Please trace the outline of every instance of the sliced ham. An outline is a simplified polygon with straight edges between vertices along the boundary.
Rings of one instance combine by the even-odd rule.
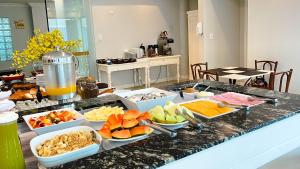
[[[252,106],[258,105],[263,103],[265,102],[258,99],[255,99],[250,101],[249,102],[248,97],[251,97],[250,96],[238,93],[231,92],[227,92],[219,95],[216,95],[209,98],[222,102],[225,102],[233,105],[237,105]]]

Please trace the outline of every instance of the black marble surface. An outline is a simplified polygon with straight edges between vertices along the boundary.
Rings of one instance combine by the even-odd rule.
[[[300,112],[300,95],[279,93],[262,89],[250,88],[233,85],[228,85],[218,82],[203,82],[200,86],[200,88],[204,88],[209,85],[212,87],[210,91],[215,93],[219,93],[227,91],[232,91],[241,93],[252,94],[258,96],[276,98],[280,99],[277,105],[267,103],[251,108],[249,113],[242,111],[222,116],[211,120],[207,120],[200,118],[206,125],[202,131],[200,131],[190,127],[183,128],[178,130],[178,135],[175,139],[161,134],[152,136],[146,139],[133,143],[105,151],[95,155],[65,164],[54,168],[79,169],[83,168],[87,169],[104,168],[156,168],[171,162],[188,156],[242,135],[266,126],[292,116]],[[167,86],[158,86],[161,88],[169,90],[176,90],[177,88],[181,88],[193,86],[196,82],[188,82]],[[98,104],[97,98],[93,101],[83,101],[80,103],[75,103],[78,109],[81,106],[90,107],[90,103],[94,107],[93,103]]]

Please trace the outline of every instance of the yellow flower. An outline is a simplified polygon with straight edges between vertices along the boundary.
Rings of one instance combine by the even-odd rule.
[[[67,52],[71,52],[77,50],[81,43],[82,42],[78,40],[64,41],[63,37],[60,31],[58,30],[53,30],[52,32],[42,33],[38,30],[35,30],[34,33],[35,34],[32,38],[27,41],[27,48],[22,51],[18,51],[18,50],[14,51],[13,55],[12,60],[13,61],[12,66],[18,68],[23,68],[32,63],[41,60],[44,54],[54,50],[56,46],[58,46],[63,50]]]

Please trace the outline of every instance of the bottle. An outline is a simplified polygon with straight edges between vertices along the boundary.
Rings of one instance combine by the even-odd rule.
[[[18,136],[17,122],[18,116],[16,113],[12,112],[3,112],[5,113],[0,113],[0,165],[1,169],[25,169],[25,163],[20,143]]]

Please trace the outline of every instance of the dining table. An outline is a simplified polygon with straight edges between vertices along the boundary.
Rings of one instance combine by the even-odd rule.
[[[263,70],[251,68],[239,67],[224,67],[220,68],[216,68],[207,70],[209,72],[215,73],[218,74],[219,78],[229,80],[229,83],[232,84],[236,84],[237,81],[247,80],[251,78],[254,78],[268,75],[272,73],[274,71],[267,70]]]

